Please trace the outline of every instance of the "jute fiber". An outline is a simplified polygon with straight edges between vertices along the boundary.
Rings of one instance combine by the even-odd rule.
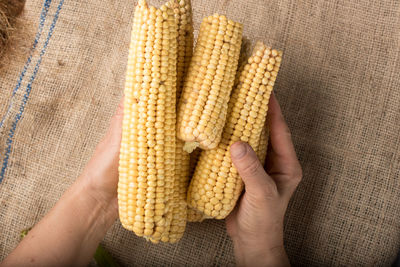
[[[261,40],[284,51],[283,62],[275,90],[291,130],[296,149],[304,171],[304,179],[290,204],[285,223],[285,242],[290,259],[294,265],[317,266],[388,266],[394,260],[400,245],[400,2],[395,0],[326,1],[322,0],[247,0],[202,1],[193,0],[195,26],[197,30],[202,17],[218,12],[244,23],[244,35],[252,41]],[[37,223],[79,175],[105,131],[122,94],[132,18],[135,1],[27,0],[22,18],[28,26],[28,35],[13,47],[31,47],[31,49],[13,49],[15,60],[0,72],[0,180],[0,261],[18,244],[20,231]],[[105,237],[103,244],[122,265],[152,266],[211,265],[234,265],[233,248],[222,221],[207,221],[200,224],[189,224],[183,240],[175,245],[153,245],[125,230],[116,222]],[[162,1],[149,1],[156,5]]]

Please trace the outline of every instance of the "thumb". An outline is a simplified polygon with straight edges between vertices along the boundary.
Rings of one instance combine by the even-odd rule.
[[[265,197],[273,197],[278,195],[278,193],[276,185],[272,178],[266,173],[257,156],[253,149],[247,143],[241,142],[237,142],[232,145],[230,149],[231,157],[232,161],[243,181],[245,185],[245,190],[252,195],[256,196]]]
[[[119,151],[122,135],[122,130],[123,110],[124,98],[123,96],[115,112],[110,121],[109,127],[105,135],[102,140],[99,144],[99,147],[107,147],[107,149],[113,148],[117,151]]]

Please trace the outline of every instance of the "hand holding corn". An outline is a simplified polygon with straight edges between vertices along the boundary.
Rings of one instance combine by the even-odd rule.
[[[159,8],[149,6],[145,0],[139,0],[134,15],[125,84],[125,108],[119,166],[118,200],[120,220],[124,227],[153,242],[177,242],[183,235],[187,220],[198,221],[208,218],[225,219],[233,209],[243,189],[243,184],[229,154],[229,147],[236,141],[248,142],[256,151],[259,158],[265,160],[268,128],[265,122],[270,96],[274,86],[282,60],[282,52],[257,42],[250,57],[238,68],[242,42],[243,25],[219,14],[206,17],[202,21],[196,45],[193,52],[192,14],[190,0],[171,0]],[[205,150],[201,153],[189,186],[190,164],[189,153],[198,147]]]
[[[100,242],[118,217],[117,193],[119,148],[121,140],[123,107],[121,102],[116,113],[111,119],[110,126],[104,137],[97,146],[92,157],[82,173],[43,219],[38,222],[4,261],[0,262],[0,266],[87,266],[98,248]],[[66,180],[75,179],[74,177],[65,177]]]
[[[232,212],[242,192],[244,184],[229,152],[231,145],[238,141],[246,142],[255,149],[257,157],[265,161],[269,128],[266,122],[269,100],[282,62],[282,52],[257,42],[249,58],[240,55],[242,41],[243,25],[217,13],[203,19],[196,44],[193,51],[193,34],[191,0],[171,0],[158,8],[148,5],[146,0],[139,0],[134,15],[125,83],[125,107],[119,165],[118,202],[120,221],[125,228],[153,242],[177,242],[183,235],[187,221],[200,221],[207,218],[224,219]],[[198,147],[202,149],[189,185],[191,169],[189,154]],[[243,61],[238,70],[239,59]]]
[[[233,241],[236,260],[239,266],[290,266],[283,244],[283,225],[284,215],[289,201],[302,177],[302,170],[295,152],[288,128],[283,117],[278,103],[274,95],[272,95],[269,107],[270,147],[265,171],[256,154],[248,144],[241,142],[234,143],[230,149],[232,160],[245,185],[245,191],[236,207],[226,220],[227,231]]]

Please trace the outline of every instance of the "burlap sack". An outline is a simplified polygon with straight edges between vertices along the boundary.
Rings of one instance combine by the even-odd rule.
[[[217,11],[244,23],[244,34],[252,40],[260,39],[273,46],[284,50],[284,59],[276,87],[276,93],[291,129],[297,152],[304,170],[304,179],[290,205],[285,226],[285,241],[291,261],[296,265],[370,265],[388,265],[393,261],[400,244],[400,102],[400,2],[395,0],[325,1],[263,0],[215,0],[193,2],[196,29],[202,17]],[[134,1],[29,0],[23,17],[31,31],[17,46],[34,46],[31,50],[20,50],[25,56],[19,57],[0,73],[0,114],[3,120],[0,130],[0,201],[0,261],[19,243],[19,232],[39,221],[80,173],[106,129],[123,90],[125,67]],[[175,245],[153,245],[124,230],[117,221],[105,238],[104,245],[122,265],[234,265],[232,243],[226,234],[223,221],[207,221],[200,224],[190,224],[182,241]]]

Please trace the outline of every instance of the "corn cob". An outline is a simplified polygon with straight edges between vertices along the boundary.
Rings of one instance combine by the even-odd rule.
[[[259,145],[256,151],[261,163],[264,165],[265,160],[267,152],[268,141],[269,135],[268,124],[266,120],[262,131],[259,140]],[[200,222],[208,218],[204,214],[194,208],[188,207],[187,216],[187,222]],[[243,47],[244,43],[242,43],[242,49],[241,54],[240,52],[239,67],[238,74],[235,81],[235,87],[239,84],[240,74],[244,68],[247,62],[246,56],[246,52],[242,51],[247,49]],[[197,148],[190,155],[190,177],[192,177],[194,173],[201,151],[201,149]]]
[[[198,146],[203,149],[211,149],[216,147],[220,140],[222,131],[226,117],[229,98],[234,81],[237,68],[238,61],[242,38],[242,25],[217,14],[204,19],[201,25],[198,39],[190,65],[179,104],[178,123],[178,129],[177,133],[178,137],[185,142],[185,150],[190,153]]]
[[[235,142],[240,140],[247,142],[254,148],[258,148],[261,133],[265,122],[268,106],[269,98],[273,88],[280,65],[282,53],[276,50],[272,50],[261,43],[257,43],[250,58],[240,74],[239,83],[233,91],[228,109],[229,115],[222,135],[222,139],[216,148],[202,152],[188,191],[188,204],[193,208],[209,216],[219,219],[225,218],[231,211],[234,207],[243,187],[243,183],[231,161],[229,148]]]
[[[164,5],[160,8],[148,7],[145,0],[139,0],[135,12],[130,45],[125,86],[123,129],[120,155],[119,170],[118,197],[120,219],[123,226],[127,229],[154,242],[162,241],[167,242],[172,216],[172,208],[174,204],[173,193],[173,188],[175,176],[175,133],[176,119],[175,115],[176,93],[177,26],[174,16],[173,10]]]
[[[264,125],[263,129],[260,136],[259,143],[257,151],[257,155],[260,160],[261,164],[264,166],[266,158],[268,145],[269,134],[269,130],[267,122],[267,120]]]
[[[176,178],[175,180],[174,191],[175,205],[173,209],[173,216],[169,236],[169,242],[173,243],[179,240],[183,236],[187,219],[187,205],[186,201],[187,189],[189,182],[189,174],[190,154],[183,150],[184,141],[176,139],[176,155],[175,159],[176,163],[175,174]],[[171,0],[166,5],[174,10],[175,17],[178,25],[178,35],[177,40],[178,44],[177,63],[177,90],[176,94],[178,100],[182,90],[184,77],[188,68],[193,51],[193,28],[191,4],[190,0]]]

